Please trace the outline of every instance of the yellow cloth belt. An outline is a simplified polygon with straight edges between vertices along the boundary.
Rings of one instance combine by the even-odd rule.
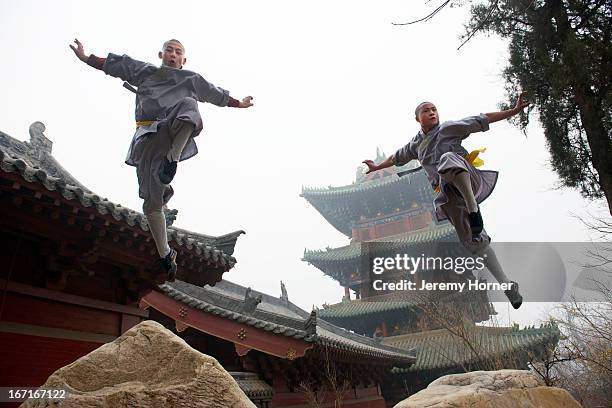
[[[468,154],[463,157],[471,164],[475,167],[481,167],[484,163],[484,161],[478,157],[480,153],[484,153],[486,150],[486,148],[481,148],[472,151]]]
[[[144,120],[142,121],[136,121],[136,127],[138,128],[143,126],[147,126],[155,122],[156,121],[150,120]]]
[[[481,148],[472,151],[463,157],[473,166],[476,167],[481,167],[484,163],[484,161],[478,157],[480,153],[486,152],[486,148]],[[434,188],[435,193],[436,192],[440,192],[440,189],[439,185]]]

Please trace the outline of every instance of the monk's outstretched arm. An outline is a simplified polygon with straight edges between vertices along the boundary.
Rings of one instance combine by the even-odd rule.
[[[368,167],[368,171],[365,173],[368,174],[371,172],[379,170],[390,167],[394,165],[395,165],[395,161],[394,156],[390,156],[381,163],[377,165],[371,160],[364,160],[362,163],[366,164]]]
[[[509,118],[519,113],[526,107],[530,104],[523,99],[527,92],[522,92],[519,96],[517,100],[516,106],[514,108],[503,111],[487,113],[485,114],[490,122],[488,123],[493,123],[499,121]]]
[[[104,65],[106,61],[106,58],[99,57],[93,54],[87,55],[84,50],[82,43],[77,39],[74,40],[76,46],[71,44],[69,45],[77,57],[77,58],[88,65],[99,70],[104,70]],[[254,97],[248,96],[240,100],[236,100],[230,96],[226,106],[230,107],[241,108],[247,108],[253,105],[252,101]]]

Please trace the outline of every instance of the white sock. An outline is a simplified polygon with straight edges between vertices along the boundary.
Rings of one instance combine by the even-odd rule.
[[[473,192],[469,173],[466,171],[462,171],[456,175],[453,180],[452,183],[460,192],[464,199],[466,203],[467,208],[470,213],[478,211],[478,205]]]
[[[159,256],[163,258],[170,252],[170,248],[168,244],[165,215],[162,210],[156,210],[146,215],[150,231],[152,235],[156,245]]]
[[[494,277],[499,283],[510,283],[510,282],[499,262],[493,249],[491,246],[487,245],[482,251],[479,251],[479,255],[484,256],[484,264]]]
[[[192,134],[195,127],[193,124],[185,122],[179,129],[176,133],[173,138],[173,142],[171,147],[167,154],[166,158],[170,161],[178,161],[185,146],[189,138]]]

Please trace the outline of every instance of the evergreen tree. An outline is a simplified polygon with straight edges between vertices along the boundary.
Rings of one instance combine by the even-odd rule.
[[[509,40],[509,64],[503,71],[508,95],[515,95],[521,90],[527,91],[533,109],[537,109],[551,156],[551,164],[565,186],[576,188],[587,198],[605,197],[612,215],[612,138],[611,115],[612,98],[610,87],[612,71],[612,0],[489,0],[471,7],[471,19],[466,26],[465,39],[477,32],[494,33]],[[515,123],[524,130],[528,123],[528,114],[516,118]]]

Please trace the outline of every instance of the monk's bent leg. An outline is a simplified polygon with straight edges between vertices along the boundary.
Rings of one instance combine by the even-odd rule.
[[[170,162],[178,162],[181,156],[183,150],[194,131],[195,127],[192,123],[184,122],[182,124],[175,133],[171,133],[172,143],[171,147],[166,156],[166,159]]]

